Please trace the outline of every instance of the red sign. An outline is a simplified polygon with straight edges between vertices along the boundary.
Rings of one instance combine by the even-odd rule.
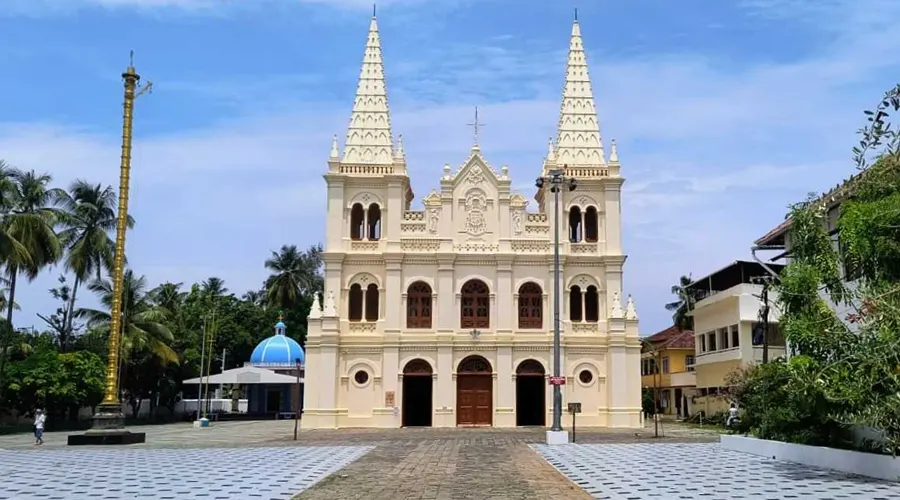
[[[566,384],[566,377],[550,377],[550,385],[556,385],[560,386]]]

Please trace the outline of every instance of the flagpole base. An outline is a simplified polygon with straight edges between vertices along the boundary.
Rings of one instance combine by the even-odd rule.
[[[67,444],[71,446],[82,445],[124,445],[146,443],[146,434],[142,432],[131,432],[125,429],[125,418],[120,405],[105,405],[101,404],[93,418],[93,425],[91,429],[81,434],[68,435]]]

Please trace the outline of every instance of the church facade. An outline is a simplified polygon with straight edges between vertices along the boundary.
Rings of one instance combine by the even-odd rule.
[[[321,300],[317,297],[309,316],[302,425],[306,428],[429,426],[549,426],[552,420],[552,366],[554,282],[554,198],[549,182],[537,190],[533,210],[524,195],[514,192],[507,167],[492,168],[476,143],[458,169],[445,165],[435,188],[423,200],[423,210],[411,210],[413,196],[401,138],[393,140],[377,21],[372,18],[360,78],[343,151],[335,135],[327,165],[327,217],[324,260],[325,287]],[[601,137],[579,24],[573,24],[557,138],[549,144],[544,164],[535,168],[534,178],[558,169],[577,181],[577,189],[559,192],[560,227],[561,361],[563,411],[570,402],[581,403],[578,426],[639,427],[641,402],[640,346],[637,315],[631,298],[622,297],[624,255],[621,242],[620,206],[623,180],[615,141],[610,141],[608,158]]]

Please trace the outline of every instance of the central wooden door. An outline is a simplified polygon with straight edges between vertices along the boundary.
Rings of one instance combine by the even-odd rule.
[[[483,358],[474,356],[464,359],[459,367],[457,375],[457,426],[491,426],[493,409],[492,398],[493,379],[488,362]]]

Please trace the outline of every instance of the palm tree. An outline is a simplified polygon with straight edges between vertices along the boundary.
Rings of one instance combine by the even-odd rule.
[[[186,292],[181,291],[182,282],[177,283],[167,282],[158,286],[150,292],[153,303],[166,309],[172,314],[176,314],[182,307],[187,296]]]
[[[14,174],[18,171],[10,166],[2,160],[0,160],[0,261],[5,262],[28,259],[27,249],[9,233],[9,216],[15,204],[15,196],[17,189]]]
[[[693,282],[690,275],[686,276],[682,275],[679,280],[679,285],[675,285],[671,287],[671,293],[677,297],[677,300],[666,304],[665,308],[670,311],[673,311],[673,324],[681,331],[693,329],[693,317],[687,314],[695,308],[696,296],[686,288]]]
[[[61,194],[56,201],[61,210],[58,218],[59,236],[61,243],[67,252],[65,263],[66,269],[72,272],[75,278],[68,304],[67,322],[64,328],[67,335],[71,336],[72,324],[77,292],[80,285],[95,276],[99,280],[103,271],[112,271],[115,249],[115,242],[110,236],[110,232],[115,230],[117,221],[117,197],[111,186],[104,187],[100,184],[91,184],[82,180],[76,180],[71,185],[68,193]],[[127,223],[129,228],[133,227],[134,221],[129,215]]]
[[[131,269],[124,271],[122,291],[122,361],[129,359],[134,352],[146,351],[164,365],[179,362],[178,354],[169,346],[175,337],[165,323],[171,313],[166,308],[153,304],[150,294],[146,290],[146,277],[135,277]],[[86,318],[88,328],[95,328],[109,332],[110,314],[114,295],[111,279],[98,279],[89,283],[88,289],[97,294],[107,310],[78,309],[77,316]]]
[[[270,305],[284,309],[292,309],[300,304],[302,296],[320,290],[323,282],[320,272],[322,265],[322,245],[314,245],[304,252],[300,252],[296,245],[283,245],[278,253],[273,251],[270,258],[265,261],[265,267],[273,272],[266,281],[266,288],[267,298]]]
[[[60,241],[53,229],[58,220],[58,211],[51,207],[52,202],[66,193],[62,190],[48,187],[52,176],[45,174],[36,174],[33,170],[24,172],[13,169],[9,175],[12,182],[12,189],[7,200],[9,210],[3,222],[3,232],[21,245],[20,250],[3,256],[9,280],[9,295],[7,309],[7,320],[11,325],[17,280],[20,273],[24,273],[29,281],[34,281],[42,268],[59,260],[61,253]]]

